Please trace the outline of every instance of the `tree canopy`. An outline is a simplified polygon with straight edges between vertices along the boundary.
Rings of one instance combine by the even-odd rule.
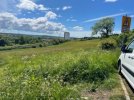
[[[107,37],[111,34],[112,34],[113,29],[115,24],[114,22],[114,18],[105,18],[101,20],[95,23],[95,24],[92,28],[92,35],[100,34],[102,38],[103,37]]]

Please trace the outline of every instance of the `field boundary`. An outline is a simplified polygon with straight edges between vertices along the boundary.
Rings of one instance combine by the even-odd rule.
[[[124,92],[126,99],[126,100],[130,100],[130,97],[125,86],[121,77],[122,76],[119,76],[122,88]]]

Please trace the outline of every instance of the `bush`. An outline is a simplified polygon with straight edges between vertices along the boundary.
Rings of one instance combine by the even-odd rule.
[[[116,48],[116,44],[115,40],[112,39],[108,39],[103,41],[99,44],[101,45],[99,45],[102,50],[111,50]]]
[[[116,41],[119,48],[120,47],[122,46],[122,45],[127,43],[129,35],[127,34],[129,33],[123,33],[119,35]]]
[[[72,84],[76,83],[80,81],[88,80],[89,72],[90,71],[89,68],[89,61],[85,59],[81,59],[76,63],[71,65],[70,68],[70,69],[64,71],[62,75],[61,75],[64,82],[68,82]]]
[[[41,44],[39,44],[39,47],[43,47],[43,45]]]
[[[67,82],[71,84],[75,84],[79,82],[91,82],[89,83],[97,82],[101,82],[107,78],[108,78],[110,73],[112,73],[114,68],[110,67],[112,68],[110,69],[109,70],[110,66],[108,63],[104,62],[99,62],[99,58],[98,60],[98,64],[91,63],[88,59],[89,58],[81,58],[79,61],[74,64],[71,65],[69,69],[65,70],[62,75],[61,75],[64,82]]]
[[[108,50],[115,49],[115,47],[113,43],[105,42],[104,44],[103,42],[101,48],[104,50]]]
[[[120,47],[124,44],[127,44],[131,42],[134,38],[134,32],[132,31],[133,32],[125,33],[121,33],[116,40],[118,47]]]
[[[50,43],[53,45],[57,45],[61,43],[67,42],[69,40],[59,39],[53,39]]]
[[[33,44],[32,48],[36,48],[35,44],[34,46]]]
[[[0,39],[0,46],[5,46],[7,43],[4,39]]]

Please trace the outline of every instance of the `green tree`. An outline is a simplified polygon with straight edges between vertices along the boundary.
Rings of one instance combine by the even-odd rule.
[[[25,43],[25,41],[24,36],[21,36],[19,40],[20,41],[20,45],[26,44]]]
[[[0,39],[0,46],[5,46],[7,44],[5,40],[4,39]]]
[[[112,33],[114,26],[115,22],[114,24],[114,18],[105,18],[101,20],[96,23],[95,24],[92,28],[92,35],[100,34],[102,38],[103,37],[108,37],[111,33],[112,35]]]

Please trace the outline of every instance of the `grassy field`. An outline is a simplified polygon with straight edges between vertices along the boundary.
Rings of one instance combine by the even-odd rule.
[[[125,100],[122,89],[121,89],[117,71],[116,68],[116,64],[119,54],[119,50],[107,51],[103,51],[98,48],[98,43],[99,45],[100,40],[95,40],[81,41],[73,41],[67,42],[63,44],[42,48],[16,49],[18,50],[1,51],[0,54],[0,99],[3,100],[41,100],[66,100],[70,99],[74,100],[79,99],[91,99],[95,100],[98,98],[101,100],[105,100],[109,99],[114,100]]]

